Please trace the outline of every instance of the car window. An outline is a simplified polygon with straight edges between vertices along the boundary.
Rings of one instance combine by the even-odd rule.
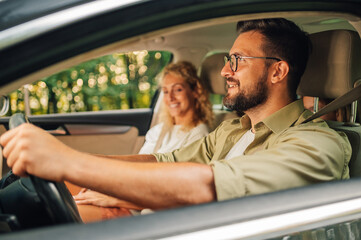
[[[152,98],[157,89],[157,76],[162,70],[172,59],[172,53],[165,51],[144,51],[146,50],[123,53],[116,53],[91,60],[65,70],[27,85],[9,94],[11,104],[9,114],[10,115],[17,112],[25,112],[32,115],[94,111],[124,109],[145,108],[150,107]]]

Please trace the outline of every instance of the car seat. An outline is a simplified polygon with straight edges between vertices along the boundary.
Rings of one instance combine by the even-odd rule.
[[[202,62],[200,69],[200,79],[208,89],[209,92],[213,94],[218,94],[224,96],[226,93],[226,83],[225,78],[221,76],[221,71],[224,65],[224,56],[228,54],[224,52],[216,52],[218,53],[213,53],[206,56]],[[222,107],[221,109],[213,109],[214,115],[215,116],[214,123],[214,128],[218,126],[222,121],[229,119],[238,117],[236,113],[226,109],[226,108]]]
[[[313,46],[313,50],[304,74],[297,90],[297,94],[301,96],[306,96],[317,97],[327,99],[334,99],[350,91],[361,78],[361,68],[357,65],[361,64],[361,41],[359,35],[355,32],[347,30],[332,30],[309,35]],[[350,172],[350,177],[357,177],[361,176],[361,151],[360,147],[361,139],[361,128],[359,124],[354,122],[356,115],[355,114],[352,122],[345,122],[327,121],[330,127],[338,131],[342,131],[346,133],[352,146],[352,156],[349,164]],[[360,111],[356,111],[358,106],[354,105],[354,109],[359,117]]]

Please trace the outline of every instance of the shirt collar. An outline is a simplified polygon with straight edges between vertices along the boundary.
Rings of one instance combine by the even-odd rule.
[[[255,127],[256,128],[263,123],[265,125],[271,130],[275,133],[278,133],[289,127],[295,123],[300,117],[301,115],[305,110],[302,100],[298,100],[289,104],[266,118],[261,122],[256,124]]]
[[[249,115],[244,114],[241,118],[237,118],[232,121],[232,123],[237,124],[239,124],[239,127],[242,129],[250,129],[251,127],[251,122],[249,117],[247,116]]]

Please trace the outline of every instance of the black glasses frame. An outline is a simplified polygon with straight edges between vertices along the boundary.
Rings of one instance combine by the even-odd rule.
[[[259,57],[245,56],[241,56],[233,54],[232,55],[223,57],[226,65],[228,61],[230,64],[231,69],[234,73],[235,72],[238,70],[238,60],[247,59],[267,59],[271,60],[282,61],[281,59],[273,57]],[[234,56],[236,60],[235,64],[235,68],[233,65],[231,60],[232,56]]]

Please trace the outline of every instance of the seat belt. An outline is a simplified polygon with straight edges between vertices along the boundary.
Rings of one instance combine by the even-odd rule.
[[[361,84],[360,84],[348,92],[332,101],[320,110],[312,115],[302,122],[302,124],[311,121],[328,113],[336,110],[349,104],[350,104],[355,101],[361,99]]]

